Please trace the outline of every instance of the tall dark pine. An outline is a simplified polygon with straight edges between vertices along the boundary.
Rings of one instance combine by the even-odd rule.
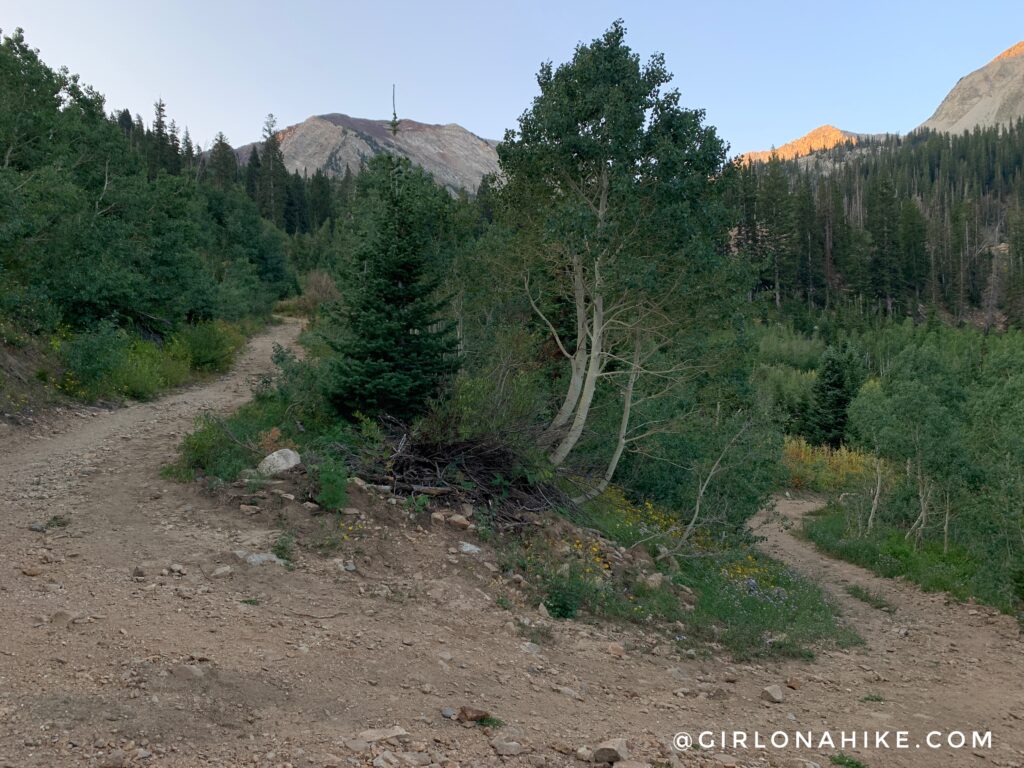
[[[862,363],[855,348],[845,344],[839,347],[831,346],[824,351],[818,367],[818,373],[812,391],[812,400],[808,415],[808,436],[813,442],[837,448],[844,442],[849,406],[863,382],[864,375]]]
[[[332,191],[330,181],[324,172],[318,168],[309,182],[308,197],[309,219],[310,226],[313,231],[319,230],[322,225],[333,217],[333,208]]]
[[[307,180],[295,172],[289,177],[285,192],[284,225],[285,230],[288,234],[305,233],[310,232],[309,219],[309,207],[307,193]]]
[[[892,317],[899,286],[899,213],[893,182],[888,178],[883,177],[872,186],[869,193],[866,228],[871,236],[871,250],[870,267],[872,287],[877,298],[884,301],[886,314]]]
[[[221,132],[216,135],[210,155],[209,166],[210,177],[213,184],[221,189],[228,189],[235,183],[237,176],[237,161],[235,153],[224,134]],[[258,166],[258,156],[255,162]]]
[[[271,113],[265,120],[257,199],[262,215],[279,227],[284,228],[288,184],[289,180],[276,130],[276,120]]]
[[[452,371],[456,345],[451,324],[441,319],[442,302],[435,298],[439,282],[430,265],[430,231],[416,214],[425,196],[437,193],[429,179],[421,178],[407,160],[382,154],[371,161],[367,172],[380,181],[380,205],[375,230],[364,254],[366,270],[363,283],[332,326],[336,331],[325,335],[325,340],[336,354],[329,361],[325,392],[338,412],[349,418],[358,413],[373,417],[384,413],[406,421],[424,412],[430,398],[436,395],[446,375]]]
[[[258,201],[260,186],[261,166],[261,162],[259,154],[255,146],[253,146],[250,153],[246,166],[244,182],[247,195],[254,201]]]
[[[194,175],[197,163],[197,158],[195,148],[188,129],[186,126],[182,139],[181,148],[181,163],[183,171],[190,176]]]

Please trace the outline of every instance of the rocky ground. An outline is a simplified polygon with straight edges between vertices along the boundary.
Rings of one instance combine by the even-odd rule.
[[[1015,621],[983,607],[958,604],[826,558],[790,534],[792,522],[817,502],[785,499],[754,522],[767,550],[822,582],[834,595],[867,644],[849,651],[822,651],[814,661],[743,665],[711,652],[705,659],[679,656],[663,635],[631,628],[547,620],[532,606],[495,597],[515,593],[515,584],[499,571],[492,549],[468,533],[355,488],[342,535],[290,498],[283,486],[244,500],[161,479],[160,471],[200,410],[225,411],[247,399],[252,381],[269,369],[272,345],[293,343],[298,328],[287,322],[254,339],[233,373],[153,402],[112,411],[74,408],[29,428],[0,428],[0,504],[0,766],[268,766],[327,767],[581,766],[594,761],[681,766],[826,766],[836,749],[671,749],[673,733],[712,731],[909,730],[909,750],[844,749],[869,766],[1024,766],[1024,650]],[[280,519],[305,520],[304,538],[330,545],[327,554],[300,548],[290,570],[270,557]],[[928,730],[992,730],[992,749],[914,749]],[[845,593],[849,584],[862,585],[891,603],[891,612],[871,607]]]

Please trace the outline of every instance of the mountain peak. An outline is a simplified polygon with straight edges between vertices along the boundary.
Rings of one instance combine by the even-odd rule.
[[[820,150],[826,150],[847,142],[858,143],[858,134],[842,130],[830,124],[825,124],[811,131],[802,137],[781,146],[773,150],[747,153],[742,156],[741,160],[746,163],[757,162],[767,162],[774,154],[781,160],[789,160],[798,158]]]
[[[977,126],[986,127],[1012,124],[1024,116],[1024,42],[1020,42],[1006,50],[986,65],[962,78],[949,93],[932,116],[919,127],[956,134],[971,130]]]
[[[1021,41],[1007,49],[993,59],[990,63],[1006,59],[1024,56],[1024,41]]]
[[[483,176],[499,171],[495,142],[488,141],[455,124],[435,125],[402,118],[397,133],[391,130],[391,120],[359,118],[340,113],[329,113],[309,117],[303,122],[284,128],[278,132],[282,154],[287,171],[312,174],[317,168],[332,176],[343,175],[347,169],[357,173],[362,165],[373,156],[383,152],[407,158],[431,174],[438,183],[453,192],[463,189],[475,193]],[[252,144],[237,149],[241,161],[246,162]]]

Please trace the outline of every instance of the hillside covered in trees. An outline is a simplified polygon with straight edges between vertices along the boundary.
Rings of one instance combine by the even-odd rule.
[[[761,274],[756,292],[780,307],[850,311],[860,317],[919,318],[935,311],[955,323],[972,322],[988,328],[1024,322],[1024,216],[1020,210],[1024,192],[1024,121],[1007,128],[985,128],[955,136],[920,130],[906,137],[863,141],[790,162],[772,161],[740,167],[735,203],[740,215],[735,246],[751,258]]]

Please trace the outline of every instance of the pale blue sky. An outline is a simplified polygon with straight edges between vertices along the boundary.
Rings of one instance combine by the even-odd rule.
[[[1023,0],[931,1],[828,0],[625,2],[598,0],[501,2],[423,1],[308,2],[195,2],[1,0],[0,26],[6,34],[18,25],[51,66],[66,64],[107,96],[109,109],[125,106],[149,119],[155,98],[162,95],[178,125],[188,125],[195,139],[208,146],[215,132],[222,129],[236,146],[258,137],[265,113],[273,111],[282,127],[326,111],[372,118],[390,117],[391,83],[397,83],[399,116],[430,122],[456,122],[485,137],[500,138],[536,94],[535,74],[542,60],[565,61],[576,43],[596,38],[617,16],[626,19],[629,44],[643,56],[663,51],[686,106],[702,107],[735,153],[779,145],[825,122],[861,132],[906,132],[927,118],[957,80],[1024,37]]]

